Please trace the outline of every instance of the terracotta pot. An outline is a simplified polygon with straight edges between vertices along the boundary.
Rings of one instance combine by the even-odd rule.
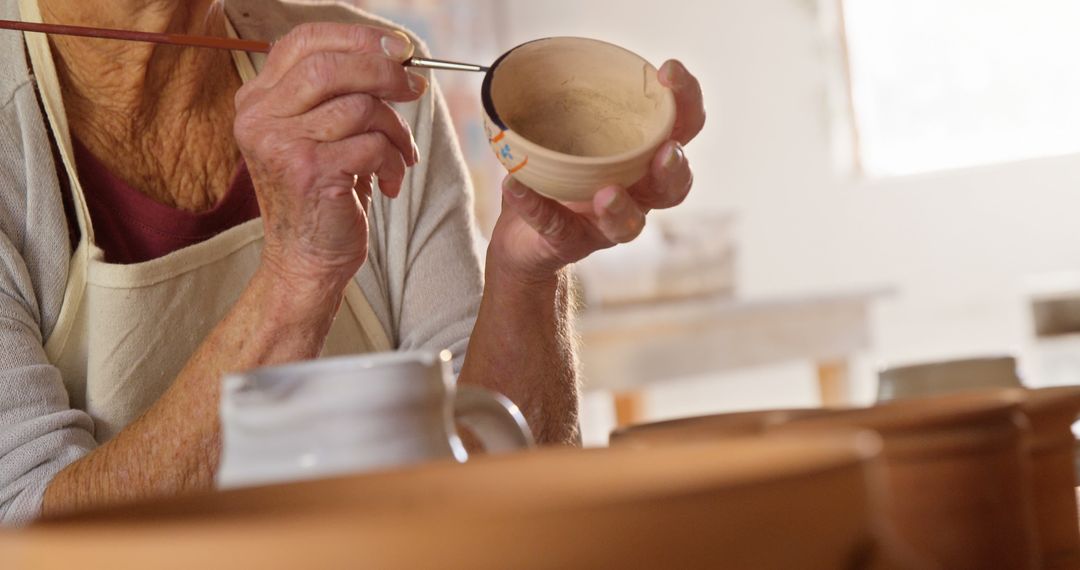
[[[438,568],[576,568],[580,567],[805,569],[888,568],[874,550],[866,465],[881,448],[875,435],[735,441],[644,450],[542,451],[515,457],[484,458],[464,465],[437,465],[409,471],[207,495],[59,520],[0,537],[0,549],[18,568],[41,569],[106,566],[116,569],[257,567],[267,569],[307,567]]]
[[[919,554],[947,568],[1039,568],[1040,560],[1032,495],[1031,471],[1027,456],[1028,426],[1020,405],[1025,396],[1017,391],[1001,391],[988,394],[970,394],[901,401],[872,408],[835,412],[826,416],[795,420],[770,430],[775,433],[799,434],[860,428],[875,430],[883,439],[886,474],[883,509],[902,540]]]
[[[493,151],[514,178],[546,196],[566,202],[588,201],[605,186],[617,184],[627,187],[643,178],[660,146],[669,140],[677,117],[673,93],[659,82],[657,69],[641,57],[618,46],[585,38],[550,38],[524,44],[507,53],[494,64],[485,79],[482,92],[487,132]]]
[[[742,438],[763,437],[779,426],[796,420],[827,416],[838,410],[822,409],[788,409],[745,412],[679,419],[634,426],[617,430],[611,434],[610,443],[613,447],[648,448],[712,441],[716,442]],[[875,520],[875,533],[889,567],[929,568],[934,567],[914,554],[897,536],[890,522],[882,511],[880,492],[884,475],[881,464],[876,464],[871,470],[879,480],[874,488],[878,496],[872,497],[871,510]],[[851,433],[858,432],[845,429]]]
[[[1080,413],[1080,387],[1064,387],[1028,391],[1022,408],[1031,425],[1031,438],[1030,453],[1034,486],[1034,501],[1044,568],[1061,569],[1080,569],[1080,534],[1075,493],[1076,482],[1074,456],[1077,441],[1070,428]]]
[[[943,406],[960,404],[964,409],[957,412],[970,413],[970,401],[1001,399],[1010,402],[1018,402],[1030,428],[1025,445],[1027,462],[1031,473],[1032,500],[1042,568],[1080,568],[1080,535],[1077,511],[1074,453],[1076,441],[1070,427],[1080,413],[1080,386],[1037,390],[1010,389],[958,394],[947,400],[936,399],[911,402],[912,407],[926,406],[929,410],[909,415],[913,421],[930,422]],[[853,415],[823,410],[788,410],[743,413],[684,419],[632,427],[612,433],[612,445],[646,447],[684,442],[762,435],[769,431],[802,429],[805,425],[780,429],[781,424],[816,418],[843,430],[854,424],[865,427],[882,428],[893,449],[905,430],[923,429],[930,438],[950,430],[961,433],[947,423],[934,425],[930,423],[903,429],[898,425],[883,426],[901,409],[886,407],[879,411],[863,410]],[[1013,370],[1014,366],[1008,358],[991,361],[969,362],[975,368]],[[872,414],[882,414],[880,418],[867,419]]]
[[[627,446],[644,447],[705,441],[715,441],[721,439],[763,435],[770,426],[786,423],[798,418],[805,418],[829,414],[830,410],[820,409],[793,409],[789,410],[770,410],[745,412],[688,418],[632,426],[614,431],[610,437],[610,445],[614,447]]]

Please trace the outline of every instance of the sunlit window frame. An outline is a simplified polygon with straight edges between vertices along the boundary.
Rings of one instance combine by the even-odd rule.
[[[855,108],[853,78],[845,16],[845,0],[803,0],[813,7],[817,14],[822,48],[825,50],[826,72],[825,84],[827,97],[827,117],[830,128],[830,155],[833,160],[833,170],[843,176],[859,179],[869,178],[862,156],[862,144],[857,113]]]
[[[951,168],[922,170],[908,173],[874,173],[867,167],[864,154],[865,149],[858,110],[858,102],[856,97],[847,12],[847,0],[808,0],[816,3],[819,10],[822,29],[833,56],[831,63],[832,70],[829,84],[834,163],[837,171],[857,179],[870,180],[882,180],[930,175],[941,172],[985,168],[1000,164],[1059,158],[1064,154],[1055,153],[1033,156],[1020,156],[999,162],[986,162]],[[1069,152],[1064,155],[1075,155],[1080,153]]]
[[[865,166],[861,133],[855,98],[850,47],[846,14],[846,0],[823,0],[835,4],[836,24],[838,37],[841,72],[843,79],[843,96],[846,100],[846,121],[850,139],[850,155],[852,174],[860,178],[865,178],[869,176]]]

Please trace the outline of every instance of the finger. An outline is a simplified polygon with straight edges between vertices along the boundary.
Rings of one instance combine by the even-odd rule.
[[[336,185],[346,179],[350,181],[349,188],[355,183],[356,177],[363,178],[374,174],[378,179],[380,191],[392,199],[400,194],[406,172],[406,163],[404,157],[385,135],[375,132],[358,135],[341,141],[320,146],[317,150],[317,159],[320,164],[331,165],[325,175],[325,184]]]
[[[597,193],[593,201],[594,211],[597,217],[596,225],[606,238],[613,243],[627,243],[637,238],[644,229],[646,221],[646,215],[625,189],[611,185]]]
[[[659,77],[661,82],[673,90],[676,99],[677,117],[675,126],[671,138],[685,145],[695,138],[704,127],[706,120],[706,113],[702,91],[699,81],[685,67],[682,63],[676,60],[669,60],[660,69]]]
[[[404,185],[404,181],[407,170],[406,162],[400,154],[395,153],[386,156],[375,173],[377,179],[379,192],[390,198],[395,198],[400,195]]]
[[[412,56],[416,49],[408,36],[399,31],[363,25],[321,22],[303,24],[295,28],[275,44],[268,57],[262,74],[268,82],[275,83],[302,60],[316,52],[350,52],[376,54],[382,54],[400,63]]]
[[[370,212],[376,180],[373,174],[364,177],[356,176],[356,182],[353,189],[359,200],[362,207],[365,212]]]
[[[661,147],[651,163],[649,174],[642,180],[630,188],[630,195],[647,213],[649,209],[665,209],[674,207],[685,201],[693,185],[693,173],[682,146],[676,141],[671,141]]]
[[[386,136],[402,155],[409,166],[415,165],[419,159],[419,152],[408,124],[388,103],[369,95],[359,94],[352,94],[331,99],[307,113],[292,120],[298,125],[293,131],[307,134],[307,138],[320,142],[336,142],[368,132],[379,132]]]
[[[599,247],[612,245],[596,243],[602,238],[597,231],[591,231],[588,222],[561,203],[539,195],[511,177],[506,177],[503,185],[504,205],[515,212],[555,250],[560,262],[569,263],[582,258]]]
[[[411,101],[420,97],[427,88],[427,80],[419,74],[407,69],[399,63],[381,55],[333,52],[320,52],[309,56],[292,68],[277,85],[267,90],[264,104],[269,105],[273,115],[280,117],[287,117],[302,114],[335,97],[357,93],[367,94],[387,101]]]

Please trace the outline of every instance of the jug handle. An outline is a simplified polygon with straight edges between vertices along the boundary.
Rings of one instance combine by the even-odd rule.
[[[525,418],[517,406],[505,396],[481,388],[470,386],[458,386],[454,410],[456,421],[470,430],[480,440],[488,454],[497,454],[508,453],[534,447],[535,441]]]

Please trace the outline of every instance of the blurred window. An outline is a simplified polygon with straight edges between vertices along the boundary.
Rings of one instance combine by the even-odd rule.
[[[895,176],[1080,152],[1080,0],[842,0],[859,160],[865,173],[871,176]]]

